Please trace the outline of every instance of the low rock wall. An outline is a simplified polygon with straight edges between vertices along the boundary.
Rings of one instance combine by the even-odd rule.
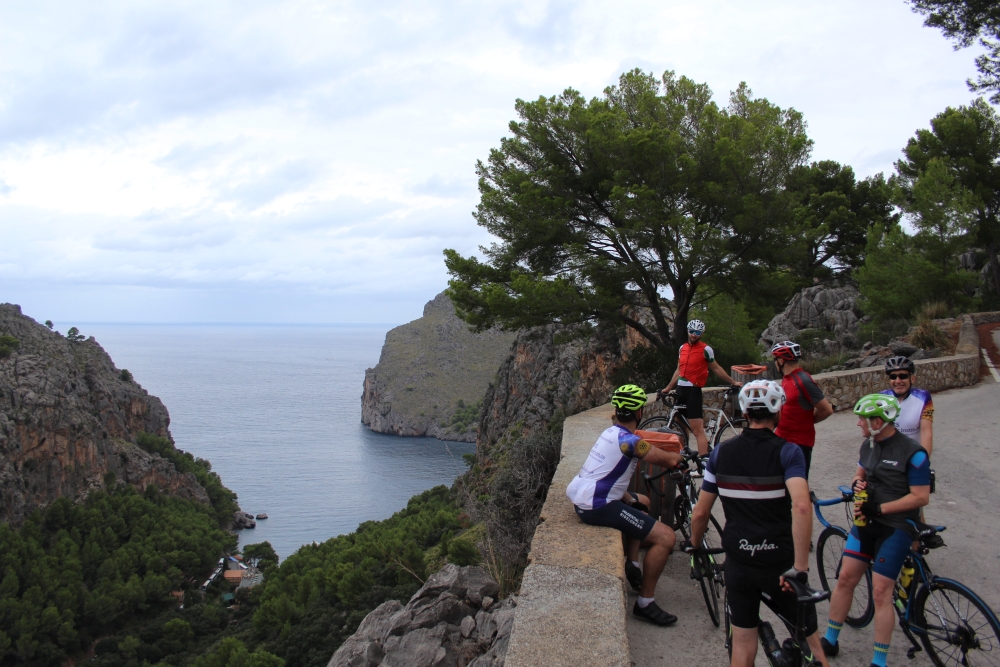
[[[970,317],[972,318],[973,324],[977,326],[983,324],[1000,322],[1000,311],[995,311],[991,312],[983,312],[971,314]]]

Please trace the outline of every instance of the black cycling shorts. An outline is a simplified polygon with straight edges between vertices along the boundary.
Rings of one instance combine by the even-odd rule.
[[[676,391],[678,395],[680,403],[686,406],[686,409],[679,411],[688,419],[703,419],[703,405],[702,388],[695,386],[677,386]]]
[[[629,537],[640,540],[645,540],[657,522],[653,517],[630,506],[619,500],[609,502],[601,508],[587,510],[575,506],[576,512],[583,522],[587,524],[615,528]],[[636,494],[629,492],[634,499]]]
[[[733,558],[727,558],[724,567],[729,609],[732,624],[737,627],[748,629],[758,628],[760,620],[760,604],[762,599],[771,610],[793,623],[797,620],[798,606],[796,595],[792,592],[781,591],[779,577],[790,568],[757,568],[738,563]],[[805,616],[805,636],[809,636],[817,631],[817,617],[815,604],[808,604]]]

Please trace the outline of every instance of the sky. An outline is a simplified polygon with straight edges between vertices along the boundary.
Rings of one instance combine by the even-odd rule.
[[[441,249],[472,253],[491,239],[471,218],[478,200],[475,166],[507,133],[516,100],[555,95],[570,86],[593,98],[633,67],[660,75],[668,69],[709,85],[721,104],[742,80],[773,103],[803,111],[814,146],[812,157],[851,164],[860,177],[891,170],[907,139],[943,109],[973,100],[964,80],[974,75],[974,50],[956,51],[901,0],[638,1],[316,2],[106,2],[0,2],[0,302],[19,303],[26,315],[67,327],[78,322],[401,323],[419,316],[424,304],[448,284]]]

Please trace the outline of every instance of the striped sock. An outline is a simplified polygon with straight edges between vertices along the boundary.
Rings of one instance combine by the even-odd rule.
[[[887,663],[887,655],[890,645],[877,642],[874,642],[874,650],[872,663],[880,667],[886,667]]]
[[[837,645],[839,636],[843,626],[843,623],[836,622],[828,619],[828,628],[825,635],[825,639],[832,645]]]

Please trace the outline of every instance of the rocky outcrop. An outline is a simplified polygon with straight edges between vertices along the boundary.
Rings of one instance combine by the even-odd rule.
[[[328,663],[328,667],[502,667],[513,622],[514,599],[509,599],[500,604],[493,603],[500,586],[480,567],[459,567],[449,564],[432,576],[405,606],[395,600],[383,603],[364,619],[355,633],[343,643]]]
[[[509,353],[516,334],[494,330],[475,334],[457,317],[452,303],[444,292],[425,305],[422,318],[388,331],[377,366],[366,371],[362,400],[362,422],[378,432],[407,436],[431,436],[446,440],[474,442],[479,414],[479,403],[498,368]]]
[[[141,490],[153,484],[165,492],[208,503],[208,496],[191,473],[180,474],[166,459],[135,446],[135,436],[142,431],[168,437],[169,415],[162,403],[119,370],[94,338],[72,341],[23,315],[18,305],[0,304],[0,334],[16,337],[18,345],[10,355],[0,360],[0,520],[18,524],[34,509],[63,496],[77,501],[114,480],[134,485]]]
[[[797,293],[783,312],[775,316],[760,337],[761,343],[769,347],[775,342],[795,339],[802,330],[811,329],[829,332],[831,341],[835,342],[841,349],[856,349],[858,345],[856,335],[862,313],[858,308],[857,301],[860,295],[856,289],[850,286],[836,287],[817,285],[803,290]]]

